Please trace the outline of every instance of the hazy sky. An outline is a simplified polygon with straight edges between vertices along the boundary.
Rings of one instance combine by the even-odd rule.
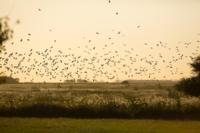
[[[111,4],[106,0],[0,0],[0,16],[9,16],[11,20],[11,27],[13,27],[15,32],[13,41],[16,44],[10,45],[8,41],[7,50],[11,51],[25,52],[30,49],[39,50],[45,49],[53,45],[55,49],[66,51],[70,48],[72,48],[74,54],[80,54],[80,51],[75,49],[79,46],[92,45],[98,48],[102,47],[106,44],[114,43],[115,44],[107,48],[111,50],[116,49],[117,51],[134,49],[134,55],[138,54],[142,57],[152,55],[155,59],[161,53],[166,60],[170,60],[173,55],[176,56],[176,46],[186,56],[191,56],[200,51],[195,51],[198,45],[197,40],[200,39],[200,0],[111,0]],[[157,74],[158,78],[162,79],[163,75],[166,75],[166,79],[179,79],[179,78],[188,76],[192,73],[187,63],[192,61],[185,57],[183,60],[174,64],[177,70],[180,71],[181,75],[171,75],[164,67],[165,64],[158,64],[162,72]],[[172,49],[170,52],[163,48],[155,46],[161,41],[168,48]],[[28,33],[31,33],[31,37],[29,42],[19,42],[21,38],[26,39]],[[14,22],[19,19],[21,23],[17,26]],[[191,43],[189,47],[185,47],[184,43]],[[147,77],[143,76],[138,79],[147,79]],[[138,61],[134,66],[141,65]],[[128,78],[122,76],[118,79]],[[126,53],[121,52],[121,56]],[[144,46],[145,42],[149,45]],[[100,53],[106,52],[99,50]],[[111,38],[110,42],[107,38]],[[153,46],[153,50],[149,49]],[[137,79],[136,75],[133,79]],[[90,44],[87,43],[91,40]],[[96,34],[98,31],[99,35]]]

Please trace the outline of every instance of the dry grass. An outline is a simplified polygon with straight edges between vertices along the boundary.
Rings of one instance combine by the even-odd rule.
[[[168,119],[200,119],[199,111],[200,111],[200,98],[190,97],[186,96],[175,91],[172,86],[161,86],[156,84],[152,85],[129,84],[129,85],[118,84],[114,83],[110,84],[101,83],[97,84],[90,84],[24,84],[2,85],[0,87],[0,116],[4,116],[9,117],[13,116],[28,117],[61,117],[96,118],[153,118],[159,119],[163,118]],[[137,86],[137,89],[134,88]]]

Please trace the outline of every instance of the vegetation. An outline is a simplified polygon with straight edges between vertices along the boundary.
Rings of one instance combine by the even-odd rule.
[[[193,72],[197,73],[196,74],[196,76],[190,78],[182,79],[176,86],[178,90],[184,92],[186,94],[193,96],[200,96],[200,56],[198,56],[191,65],[192,69],[193,67]]]
[[[9,84],[15,83],[19,83],[19,79],[17,79],[10,77],[5,76],[1,76],[0,79],[0,84],[11,83]]]
[[[200,128],[200,122],[196,121],[173,121],[153,120],[123,120],[109,119],[111,120],[97,119],[93,120],[89,119],[66,119],[62,118],[54,119],[44,118],[46,119],[28,118],[0,118],[0,129],[1,133],[67,133],[103,133],[157,133],[167,133],[171,132],[176,133],[198,133]]]
[[[137,98],[131,99],[126,99],[128,103],[124,104],[114,101],[98,101],[98,103],[89,103],[89,99],[83,99],[78,102],[73,101],[75,100],[61,101],[65,103],[59,103],[58,100],[62,99],[58,99],[53,101],[47,100],[51,97],[40,97],[31,103],[27,103],[24,101],[18,105],[13,101],[11,99],[7,101],[8,105],[1,106],[0,111],[0,116],[5,117],[57,117],[80,118],[130,118],[128,119],[136,118],[140,118],[145,119],[143,118],[160,119],[200,119],[200,113],[199,115],[200,107],[200,102],[194,103],[186,103],[190,100],[182,101],[186,99],[166,99],[162,98],[158,99],[152,99],[151,103],[144,99]]]
[[[169,119],[200,119],[200,100],[199,98],[184,96],[179,93],[171,88],[165,88],[159,89],[159,86],[155,86],[151,88],[148,86],[140,86],[136,91],[133,84],[129,84],[129,86],[123,85],[119,83],[117,84],[105,84],[74,84],[69,90],[70,84],[60,84],[59,88],[54,84],[6,84],[0,86],[1,93],[0,94],[0,116],[3,117],[58,117],[81,118],[127,118],[131,119],[136,118]]]
[[[126,80],[125,80],[120,83],[124,84],[128,84],[130,83]]]
[[[193,71],[197,73],[198,77],[197,75],[198,78],[200,75],[200,57],[199,55],[191,65],[193,69]]]
[[[7,17],[4,17],[0,18],[0,52],[1,54],[2,50],[5,50],[5,46],[2,44],[4,43],[13,37],[13,30],[11,29],[10,28],[8,24],[9,18]],[[0,72],[0,75],[4,73],[2,72]],[[2,81],[3,80],[0,81],[1,83]]]
[[[13,30],[11,30],[8,24],[9,18],[7,17],[2,17],[4,18],[0,18],[0,50],[4,49],[3,43],[12,38],[13,36]]]

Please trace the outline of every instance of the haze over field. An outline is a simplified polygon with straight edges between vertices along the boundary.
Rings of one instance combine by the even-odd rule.
[[[193,58],[199,55],[200,51],[200,1],[196,0],[94,0],[60,0],[56,1],[42,0],[0,0],[0,16],[9,16],[12,27],[14,31],[14,38],[5,44],[7,51],[1,54],[1,66],[5,73],[14,77],[20,78],[20,81],[63,81],[67,79],[86,79],[92,81],[113,81],[127,79],[179,79],[183,77],[187,77],[191,75],[191,70],[188,64],[192,62]]]

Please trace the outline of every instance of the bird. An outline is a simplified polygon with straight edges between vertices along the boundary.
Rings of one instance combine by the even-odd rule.
[[[16,21],[16,24],[20,24],[21,22],[18,18]]]

